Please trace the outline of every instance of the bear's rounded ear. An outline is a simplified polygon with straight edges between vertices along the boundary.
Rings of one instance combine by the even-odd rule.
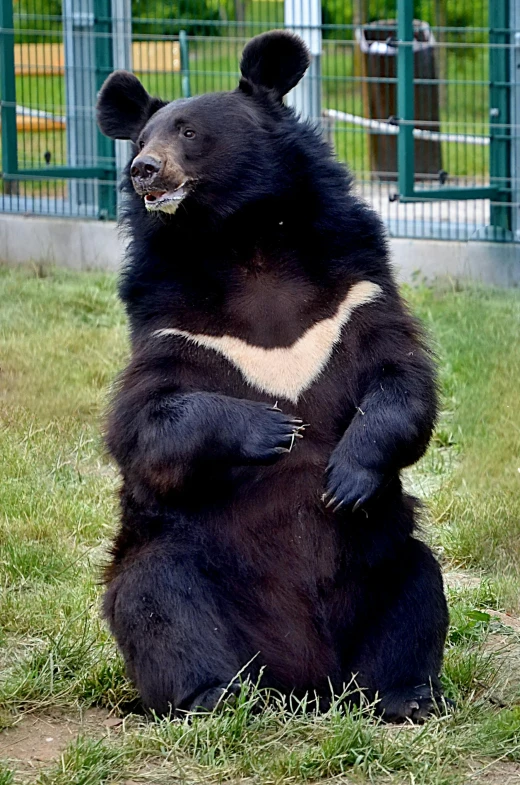
[[[300,80],[310,64],[310,53],[304,41],[298,36],[286,30],[275,30],[257,36],[250,40],[243,51],[240,67],[242,78],[239,85],[240,89],[247,93],[251,93],[254,88],[262,88],[269,91],[280,101]]]
[[[104,83],[99,93],[96,110],[98,126],[103,134],[114,139],[129,139],[135,142],[141,130],[152,115],[167,103],[150,96],[141,83],[132,73],[120,69],[111,74]]]

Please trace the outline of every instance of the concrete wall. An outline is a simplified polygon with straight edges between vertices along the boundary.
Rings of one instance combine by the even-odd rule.
[[[0,215],[0,262],[11,265],[24,264],[52,264],[79,270],[94,269],[118,270],[123,251],[123,244],[114,223],[13,215]],[[449,277],[455,280],[469,279],[500,286],[520,286],[520,245],[478,242],[463,243],[447,241],[415,240],[390,238],[392,258],[399,279],[408,282],[424,281],[430,282],[437,278]]]
[[[476,241],[464,242],[424,240],[411,240],[391,237],[390,244],[393,263],[399,279],[411,283],[424,281],[429,282],[441,278],[450,278],[454,280],[471,280],[503,287],[520,286],[520,244],[493,243]]]
[[[114,222],[93,221],[25,216],[15,216],[3,214],[0,217],[0,262],[8,265],[29,264],[51,264],[78,270],[96,269],[117,270],[120,264],[123,248]]]

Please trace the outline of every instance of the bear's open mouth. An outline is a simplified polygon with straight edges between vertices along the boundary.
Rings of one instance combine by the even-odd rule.
[[[188,191],[186,180],[175,189],[168,191],[158,190],[154,191],[150,191],[144,195],[144,200],[145,206],[148,211],[160,211],[168,213],[175,213],[180,203],[184,199]]]

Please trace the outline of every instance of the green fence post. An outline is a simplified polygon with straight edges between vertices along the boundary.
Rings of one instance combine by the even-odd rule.
[[[96,90],[97,92],[113,69],[113,56],[111,0],[94,0],[95,66],[95,80]],[[99,185],[99,217],[112,219],[116,217],[117,211],[116,177],[115,162],[115,142],[105,137],[98,129],[97,134],[97,165],[108,170],[108,179],[114,182],[104,182]]]
[[[2,170],[4,174],[16,174],[18,167],[17,144],[16,109],[16,91],[14,57],[14,33],[13,4],[12,0],[0,0],[0,90],[2,158]]]
[[[489,36],[490,40],[489,59],[490,85],[490,184],[500,189],[495,201],[504,204],[491,204],[491,225],[505,231],[510,231],[512,227],[511,192],[511,157],[510,98],[511,84],[510,59],[509,0],[489,0]]]
[[[185,99],[191,97],[190,73],[189,68],[189,50],[187,34],[185,30],[180,30],[179,33],[180,58],[181,64],[181,81],[182,95]]]
[[[414,151],[414,66],[413,43],[414,38],[413,19],[413,0],[398,0],[397,7],[398,58],[397,65],[397,82],[399,127],[398,144],[398,178],[399,194],[404,197],[412,197],[414,190],[414,172],[415,168]]]

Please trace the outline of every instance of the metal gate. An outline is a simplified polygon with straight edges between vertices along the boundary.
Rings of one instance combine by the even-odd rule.
[[[115,67],[134,69],[149,91],[168,98],[236,87],[240,53],[246,40],[260,31],[287,26],[303,35],[311,49],[314,63],[304,81],[288,99],[298,112],[320,125],[338,156],[353,169],[360,192],[382,215],[394,236],[465,240],[473,238],[513,241],[518,236],[518,126],[520,46],[520,0],[223,0],[11,0],[0,0],[0,75],[2,167],[0,209],[12,212],[113,219],[117,211],[117,173],[129,151],[126,143],[114,143],[101,136],[95,127],[94,106],[98,87]]]
[[[108,0],[48,2],[0,0],[0,66],[2,149],[3,209],[17,212],[103,218],[116,217],[114,144],[97,132],[94,114],[96,92],[113,68],[112,41],[112,3]]]

